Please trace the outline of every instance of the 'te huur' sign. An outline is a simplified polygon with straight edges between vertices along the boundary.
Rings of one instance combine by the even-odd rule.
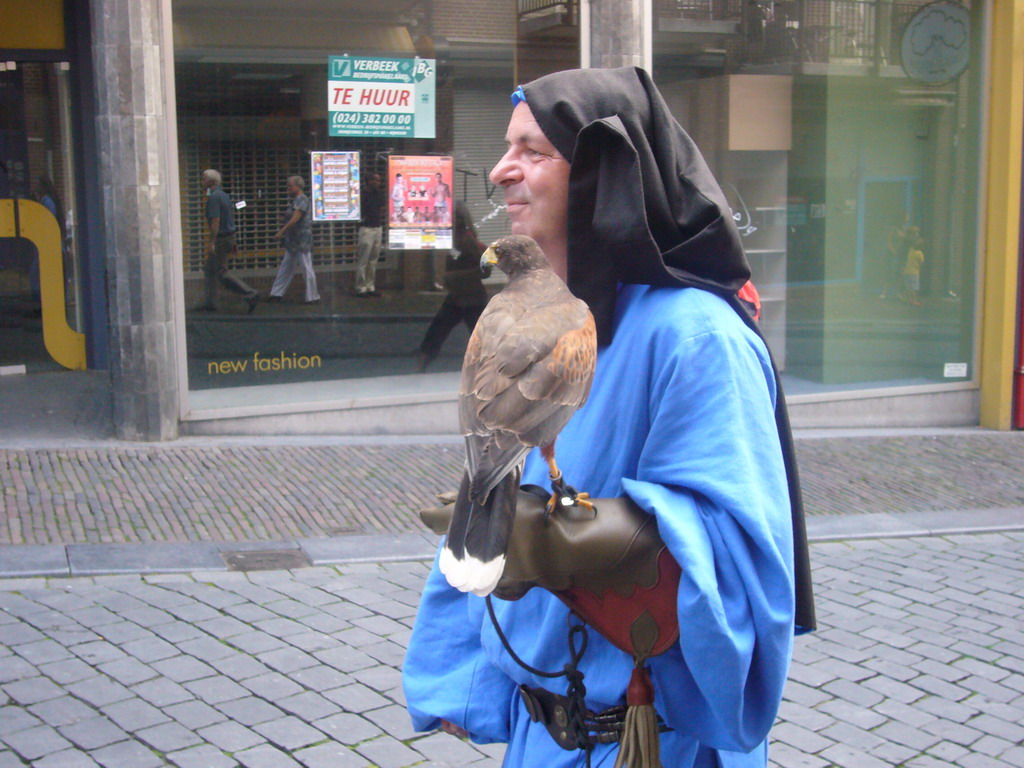
[[[329,136],[340,136],[435,138],[435,60],[416,58],[385,58],[333,56],[329,58],[328,96]]]

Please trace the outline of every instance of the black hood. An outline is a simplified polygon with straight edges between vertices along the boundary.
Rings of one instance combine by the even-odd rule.
[[[575,70],[553,73],[523,86],[526,100],[544,134],[571,164],[569,199],[568,283],[571,291],[589,304],[597,322],[599,341],[606,344],[611,340],[617,283],[699,287],[729,297],[749,279],[750,273],[728,204],[696,146],[672,116],[660,93],[644,69],[632,68]]]

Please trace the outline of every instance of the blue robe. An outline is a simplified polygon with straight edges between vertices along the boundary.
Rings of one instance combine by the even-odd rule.
[[[680,639],[669,651],[649,661],[658,712],[673,730],[661,735],[662,764],[672,768],[708,767],[743,768],[767,765],[767,734],[777,714],[792,649],[794,613],[791,516],[786,478],[774,417],[774,378],[765,346],[720,297],[698,289],[627,285],[619,289],[613,343],[600,350],[591,396],[562,432],[556,444],[558,462],[568,482],[596,498],[626,495],[657,518],[660,534],[683,569],[678,596]],[[434,564],[424,590],[403,673],[409,710],[416,730],[437,729],[440,717],[465,728],[478,743],[509,741],[504,765],[527,768],[578,766],[579,753],[560,749],[541,724],[531,722],[515,689],[519,682],[565,694],[565,680],[538,679],[518,667],[503,649],[489,621],[483,599],[451,589]],[[567,662],[567,608],[549,592],[536,587],[516,602],[493,600],[499,622],[519,656],[538,669],[557,671]],[[588,708],[595,712],[623,702],[633,660],[593,630],[583,662]],[[548,485],[546,464],[535,450],[528,459],[523,482]],[[617,745],[598,745],[593,754],[593,766],[614,764]]]

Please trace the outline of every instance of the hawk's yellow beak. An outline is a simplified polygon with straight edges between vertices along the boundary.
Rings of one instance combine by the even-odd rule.
[[[496,265],[497,265],[498,259],[497,255],[492,247],[488,247],[483,253],[480,259],[480,269],[485,270]]]

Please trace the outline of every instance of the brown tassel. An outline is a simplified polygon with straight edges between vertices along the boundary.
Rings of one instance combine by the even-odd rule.
[[[660,757],[660,738],[656,712],[653,705],[654,699],[653,685],[646,667],[642,665],[642,660],[633,670],[627,692],[627,709],[618,757],[614,768],[662,768]]]

